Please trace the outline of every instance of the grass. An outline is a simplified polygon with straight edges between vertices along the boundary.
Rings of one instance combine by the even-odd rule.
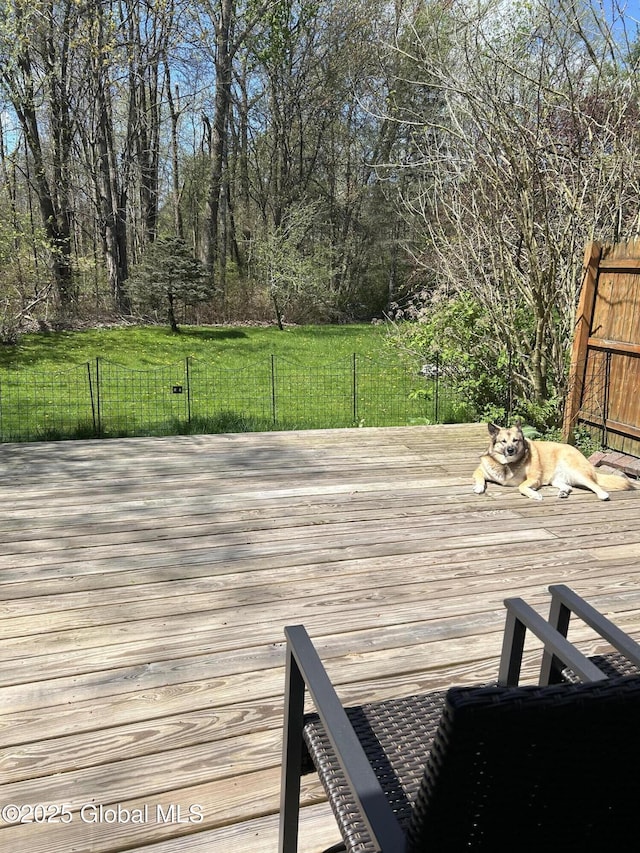
[[[281,331],[274,327],[182,327],[179,335],[172,334],[166,327],[138,327],[99,329],[85,331],[36,333],[23,336],[18,345],[0,347],[0,369],[55,369],[94,360],[98,356],[134,368],[172,364],[188,356],[212,362],[223,368],[235,369],[240,364],[275,355],[308,364],[348,357],[353,353],[379,359],[385,336],[384,327],[364,324],[334,326],[295,326]]]
[[[395,354],[386,352],[384,327],[360,324],[345,326],[301,326],[281,330],[266,327],[186,327],[177,335],[162,327],[137,327],[25,335],[17,345],[0,347],[0,436],[3,441],[42,440],[77,437],[254,431],[258,430],[397,425],[468,420],[473,416],[466,407],[446,394],[446,388],[418,375],[417,365],[407,366]]]

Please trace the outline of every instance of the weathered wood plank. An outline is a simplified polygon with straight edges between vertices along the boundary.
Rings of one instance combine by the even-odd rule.
[[[157,796],[122,800],[113,804],[96,799],[82,805],[78,811],[73,810],[71,823],[10,825],[0,831],[0,841],[11,851],[29,850],[33,853],[104,853],[148,842],[150,837],[159,840],[170,837],[187,837],[193,833],[239,821],[248,813],[252,818],[275,813],[279,798],[279,767],[270,768],[232,778],[175,790],[166,790]],[[317,802],[323,798],[317,780],[307,776],[303,781],[302,802],[307,803]],[[114,813],[114,821],[104,816],[110,806],[120,809],[120,818]],[[170,785],[171,768],[159,768],[166,785]],[[142,819],[138,822],[128,819],[134,812]]]
[[[255,853],[273,853],[277,849],[278,833],[278,819],[275,814],[197,834],[186,839],[172,839],[153,846],[136,847],[129,853],[227,853],[231,850]],[[340,837],[335,820],[327,804],[305,806],[301,811],[298,853],[321,853],[340,841]]]
[[[108,605],[98,608],[92,605],[68,611],[58,611],[3,619],[0,623],[0,638],[23,637],[32,634],[38,634],[105,625],[115,626],[114,631],[127,629],[118,627],[124,618],[129,622],[146,621],[155,617],[169,619],[179,623],[186,613],[200,613],[200,624],[204,618],[201,614],[206,613],[211,625],[215,620],[227,622],[238,608],[243,607],[244,619],[259,618],[259,611],[272,601],[276,604],[283,594],[281,590],[272,588],[264,591],[262,599],[256,603],[254,594],[250,592],[248,600],[239,593],[233,596],[239,601],[230,613],[227,605],[228,597],[226,593],[194,594],[180,599],[179,604],[174,600],[133,600],[121,605]],[[556,539],[550,532],[527,529],[523,531],[506,531],[462,537],[478,548],[500,544],[547,541]],[[325,602],[324,613],[343,612],[345,608],[358,607],[363,600],[361,589],[345,594],[338,599]],[[393,602],[398,605],[402,599],[413,599],[421,590],[396,587]],[[403,552],[402,544],[392,540],[385,549],[378,547],[374,553]],[[301,616],[314,609],[314,603],[300,598],[298,606]],[[443,551],[460,547],[460,541],[453,542],[447,538],[441,547]],[[345,556],[352,556],[355,549],[347,544],[343,549]],[[591,537],[594,547],[602,541],[602,537]],[[250,548],[246,556],[250,559]]]

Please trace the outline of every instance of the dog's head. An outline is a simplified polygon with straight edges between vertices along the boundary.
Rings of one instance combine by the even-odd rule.
[[[518,462],[523,458],[527,451],[526,441],[522,431],[520,422],[518,421],[510,428],[501,428],[492,423],[488,423],[488,429],[491,439],[489,452],[493,456],[502,464],[512,464]]]

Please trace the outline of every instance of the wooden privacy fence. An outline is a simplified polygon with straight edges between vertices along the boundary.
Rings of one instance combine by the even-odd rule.
[[[600,433],[603,446],[640,457],[640,238],[629,242],[609,245],[593,242],[588,245],[585,254],[584,273],[573,344],[569,389],[564,421],[564,436],[568,439],[576,426],[583,424]]]

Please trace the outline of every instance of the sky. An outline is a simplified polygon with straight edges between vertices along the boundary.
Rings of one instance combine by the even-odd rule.
[[[635,35],[636,30],[640,25],[640,0],[592,0],[592,6],[596,9],[602,9],[609,19],[609,20],[619,20],[622,16],[628,39],[632,39]]]

